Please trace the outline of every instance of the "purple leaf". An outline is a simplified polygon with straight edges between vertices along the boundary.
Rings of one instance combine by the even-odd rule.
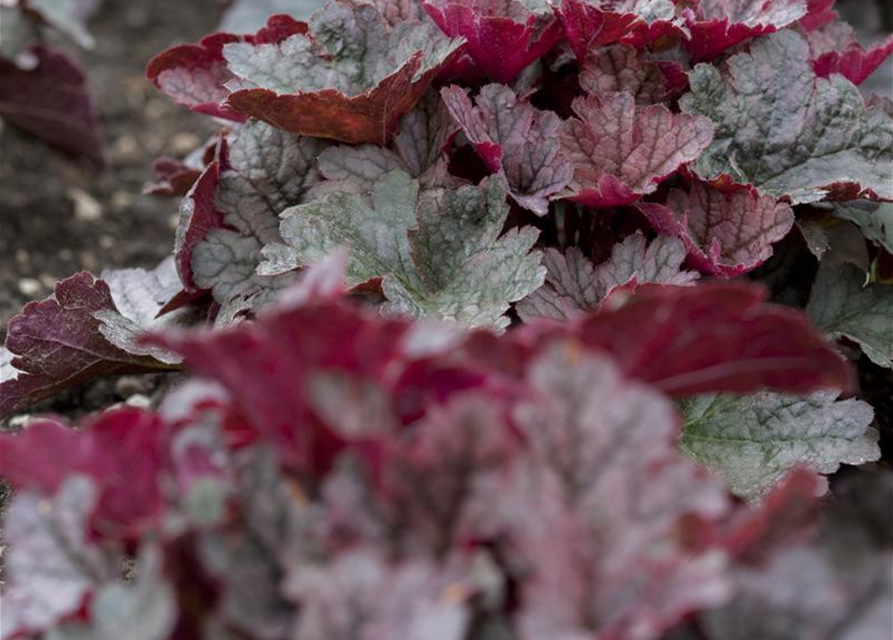
[[[82,157],[98,165],[104,164],[103,139],[99,120],[87,91],[86,79],[82,70],[63,53],[41,45],[35,45],[24,55],[33,57],[35,65],[26,67],[0,56],[0,116],[17,127],[39,138],[48,144],[76,157]]]
[[[604,99],[597,96],[576,99],[573,104],[574,117],[564,122],[561,135],[563,148],[574,165],[574,174],[567,191],[562,194],[567,199],[592,207],[609,207],[630,204],[656,189],[657,185],[686,163],[696,159],[710,144],[713,138],[713,125],[707,118],[673,113],[663,105],[639,106],[631,94],[619,93]]]
[[[450,112],[489,169],[498,175],[500,182],[508,193],[523,207],[543,216],[548,212],[549,199],[565,187],[572,176],[573,168],[563,152],[558,139],[562,121],[554,113],[537,109],[524,100],[519,100],[510,88],[492,84],[482,88],[476,98],[474,107],[465,90],[455,85],[442,90],[442,95]]]
[[[669,194],[665,205],[650,203],[641,203],[637,205],[658,232],[679,237],[685,243],[690,264],[705,274],[732,277],[755,269],[772,255],[772,245],[786,236],[793,226],[795,216],[790,206],[770,196],[761,196],[749,189],[740,189],[727,193],[701,182],[694,182],[688,191],[674,189]]]

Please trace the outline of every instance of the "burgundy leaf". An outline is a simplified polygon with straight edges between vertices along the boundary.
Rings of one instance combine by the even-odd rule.
[[[223,214],[216,206],[215,197],[220,181],[221,161],[228,165],[228,146],[223,140],[220,155],[221,159],[212,161],[193,184],[180,203],[180,219],[177,230],[174,248],[174,254],[178,273],[186,291],[193,292],[197,290],[192,269],[192,256],[194,248],[204,239],[211,230],[225,226]]]
[[[209,35],[196,44],[176,46],[157,55],[148,63],[146,71],[148,79],[178,104],[185,106],[196,112],[236,121],[243,121],[247,118],[224,103],[229,93],[224,84],[236,77],[228,68],[222,51],[227,44],[242,42],[262,44],[280,42],[292,35],[306,33],[307,25],[283,15],[271,17],[266,28],[253,35],[244,36],[222,33]]]
[[[578,60],[584,60],[589,52],[604,46],[619,43],[628,44],[638,49],[667,41],[671,42],[687,36],[687,31],[683,23],[676,18],[674,4],[667,0],[613,0],[591,3],[584,0],[562,0],[558,11],[567,39]]]
[[[92,530],[102,536],[134,538],[159,515],[163,503],[159,478],[167,438],[164,424],[155,415],[134,409],[106,412],[77,432],[52,420],[38,420],[20,434],[0,434],[0,474],[19,490],[35,490],[47,496],[53,495],[71,475],[82,474],[92,479],[97,491],[97,504],[91,518]]]
[[[5,350],[1,350],[4,378],[0,385],[0,416],[10,415],[75,384],[110,374],[150,371],[170,368],[149,356],[131,354],[111,344],[100,332],[101,321],[94,316],[101,311],[118,312],[107,284],[84,271],[55,284],[54,296],[40,302],[30,302],[9,323]]]
[[[801,312],[765,304],[766,294],[762,289],[741,283],[713,283],[692,287],[645,286],[622,307],[582,318],[576,330],[584,347],[609,351],[628,375],[652,383],[666,393],[677,396],[719,391],[744,393],[763,388],[794,393],[804,393],[820,388],[852,389],[854,384],[852,371],[844,359],[814,330]]]
[[[562,121],[552,112],[538,110],[527,102],[519,99],[509,87],[492,84],[482,88],[473,105],[466,92],[456,85],[443,89],[441,93],[450,112],[489,169],[498,175],[505,190],[522,206],[544,216],[548,211],[549,199],[564,188],[572,176],[573,168],[563,153],[558,138]]]
[[[279,43],[230,43],[222,51],[229,69],[237,77],[226,84],[232,90],[226,103],[238,112],[255,117],[288,132],[355,143],[386,144],[396,131],[400,118],[414,107],[442,68],[457,58],[460,41],[450,41],[429,24],[406,22],[392,28],[372,5],[331,2],[315,13],[309,25],[314,36],[295,35]]]
[[[687,14],[686,21],[691,34],[689,40],[684,43],[694,63],[712,60],[732,47],[750,38],[774,32],[797,22],[807,14],[806,0],[700,0],[696,7]]]
[[[772,245],[786,236],[794,224],[794,215],[790,206],[770,196],[762,196],[748,189],[739,189],[729,193],[700,182],[694,182],[688,192],[676,188],[670,192],[665,205],[650,203],[641,203],[637,205],[658,232],[679,237],[685,243],[690,264],[705,274],[732,277],[753,270],[772,256]]]
[[[603,99],[597,96],[575,99],[573,106],[575,116],[564,123],[561,143],[574,165],[574,175],[563,197],[588,206],[607,207],[630,204],[656,189],[657,185],[684,164],[697,158],[710,144],[713,138],[713,126],[708,118],[673,113],[663,105],[638,106],[633,96],[625,92]]]
[[[807,14],[800,20],[799,24],[808,32],[815,30],[838,18],[840,16],[833,8],[837,0],[806,0],[807,8]]]
[[[173,159],[167,156],[158,157],[153,162],[154,181],[146,185],[143,190],[143,194],[165,196],[182,196],[186,195],[210,163],[214,161],[217,154],[219,145],[224,144],[222,136],[214,136],[203,145],[192,152],[182,160]]]
[[[861,84],[893,54],[893,35],[867,49],[859,43],[852,28],[848,24],[841,22],[834,22],[806,35],[810,47],[810,51],[816,76],[826,78],[833,73],[842,75],[855,84]]]
[[[666,102],[682,93],[687,85],[687,80],[681,66],[671,70],[667,67],[668,63],[659,64],[639,58],[635,49],[631,45],[620,44],[596,50],[591,50],[583,61],[579,79],[581,88],[589,94],[605,97],[622,92],[629,93],[635,97],[637,104],[644,105]],[[668,72],[665,76],[665,68]]]
[[[86,79],[82,70],[63,53],[41,45],[35,45],[24,55],[33,57],[34,66],[25,67],[0,56],[0,117],[49,144],[75,157],[82,157],[99,165],[104,164],[103,137],[99,120],[87,91]]]
[[[510,83],[528,65],[544,56],[560,38],[560,25],[547,4],[543,3],[533,8],[535,3],[524,3],[517,0],[420,0],[425,11],[444,32],[451,37],[465,38],[464,48],[486,75],[502,83]]]

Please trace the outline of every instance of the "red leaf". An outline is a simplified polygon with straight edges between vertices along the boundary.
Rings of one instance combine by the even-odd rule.
[[[158,474],[163,462],[166,432],[160,419],[155,415],[134,409],[106,412],[77,432],[53,420],[39,420],[19,434],[0,434],[0,474],[18,490],[36,489],[49,497],[73,474],[85,474],[95,482],[100,497],[92,521],[94,531],[100,535],[132,539],[159,514],[163,503]]]
[[[638,49],[651,45],[659,46],[664,42],[670,42],[686,37],[684,27],[673,18],[659,19],[649,22],[636,11],[647,5],[647,0],[630,0],[626,2],[601,3],[602,7],[582,0],[563,0],[557,10],[565,31],[565,36],[578,59],[583,61],[589,51],[608,45],[619,43],[628,44]]]
[[[86,79],[81,69],[64,54],[41,45],[35,45],[25,56],[35,56],[34,68],[24,68],[0,55],[0,116],[10,123],[39,138],[48,144],[76,157],[83,157],[99,165],[104,163],[103,138],[99,120],[87,91]]]
[[[193,249],[211,230],[223,226],[223,215],[215,206],[215,194],[219,182],[220,160],[214,160],[195,182],[180,204],[180,213],[181,221],[178,226],[174,252],[178,273],[186,291],[195,292],[196,286],[193,278],[191,262]],[[225,147],[221,156],[225,157]]]
[[[852,35],[851,39],[836,43],[841,50],[821,53],[814,59],[813,63],[815,74],[819,77],[825,78],[834,73],[842,75],[852,82],[857,85],[861,84],[893,54],[893,36],[889,36],[886,40],[866,50]],[[811,38],[810,42],[814,57],[816,53]]]
[[[228,69],[223,54],[224,45],[237,42],[260,43],[277,43],[292,35],[307,33],[307,25],[284,15],[270,17],[266,27],[253,35],[242,36],[224,33],[213,34],[205,37],[198,44],[180,45],[167,50],[157,55],[148,63],[146,73],[149,80],[177,103],[187,107],[196,112],[236,121],[245,121],[245,115],[229,108],[224,102],[230,92],[223,85],[235,77]]]
[[[772,245],[786,236],[794,224],[794,215],[790,206],[770,196],[761,196],[748,189],[740,189],[727,193],[701,182],[694,182],[688,192],[677,189],[671,190],[666,204],[642,203],[636,205],[658,232],[679,237],[685,244],[690,264],[705,274],[732,277],[751,271],[772,256]]]
[[[280,94],[268,89],[243,89],[230,94],[226,104],[239,112],[255,117],[283,130],[308,136],[334,139],[354,144],[369,142],[385,145],[396,131],[401,117],[412,109],[427,89],[440,69],[432,69],[415,79],[422,62],[422,53],[416,53],[410,60],[367,92],[350,97],[335,89],[326,89],[312,93]]]
[[[482,0],[470,3],[459,0],[420,0],[424,9],[439,27],[449,36],[466,38],[464,49],[488,76],[508,85],[527,66],[547,53],[560,38],[560,25],[548,8],[539,12],[527,9],[522,3],[512,0],[505,2],[494,0]]]
[[[764,388],[794,393],[804,393],[820,388],[839,388],[849,392],[855,387],[853,372],[845,360],[811,326],[803,314],[791,309],[765,304],[766,293],[760,288],[742,283],[711,283],[694,287],[644,286],[622,307],[583,318],[574,330],[584,347],[600,349],[611,353],[628,375],[651,383],[666,393],[677,396],[720,391],[744,393]]]

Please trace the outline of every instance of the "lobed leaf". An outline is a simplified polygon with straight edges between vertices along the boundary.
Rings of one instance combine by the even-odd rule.
[[[268,245],[263,251],[268,260],[259,267],[262,274],[278,274],[321,259],[343,245],[352,251],[347,273],[348,283],[352,287],[381,277],[388,310],[446,319],[473,326],[480,325],[507,326],[508,320],[502,316],[510,304],[539,286],[544,275],[537,252],[530,252],[537,235],[532,229],[512,230],[499,237],[508,212],[501,189],[494,179],[479,187],[468,186],[453,190],[436,190],[420,194],[418,183],[397,170],[376,183],[372,206],[356,194],[333,195],[322,201],[290,209],[282,221],[281,232],[286,244]]]
[[[236,78],[227,82],[229,93],[226,104],[238,112],[258,118],[289,132],[356,143],[386,144],[395,132],[400,118],[414,107],[442,67],[455,58],[461,41],[448,40],[430,25],[403,21],[392,28],[372,5],[331,2],[315,13],[310,22],[311,37],[302,33],[274,43],[232,42],[224,46],[223,53],[228,69]]]
[[[853,29],[846,22],[833,22],[807,34],[807,38],[815,72],[818,77],[826,78],[835,73],[843,76],[856,85],[861,84],[893,54],[893,37],[890,37],[866,50],[858,41]]]
[[[540,215],[548,213],[549,199],[562,190],[571,179],[573,168],[563,151],[558,139],[561,121],[555,113],[538,110],[527,102],[519,99],[509,87],[492,84],[481,88],[473,105],[466,91],[455,85],[442,90],[441,94],[450,113],[489,169],[496,174],[504,188],[519,205]]]
[[[740,397],[718,395],[697,397],[684,404],[685,426],[679,445],[702,464],[720,472],[733,493],[753,501],[763,496],[791,469],[798,466],[805,466],[818,473],[830,474],[836,471],[841,463],[857,465],[880,458],[876,431],[870,427],[875,414],[868,404],[855,399],[838,400],[835,392],[818,392],[806,397],[800,397],[763,393]]]
[[[587,206],[604,207],[627,205],[654,191],[658,183],[670,176],[684,164],[694,160],[710,145],[713,138],[713,126],[707,118],[685,114],[674,114],[663,105],[638,106],[632,94],[619,93],[603,99],[597,96],[576,99],[573,104],[574,117],[564,122],[561,133],[562,147],[573,164],[574,174],[563,197]]]
[[[893,199],[893,188],[889,180],[889,170],[893,163],[893,118],[877,108],[866,108],[858,89],[841,76],[833,75],[827,79],[817,78],[812,69],[808,45],[802,37],[791,31],[784,31],[755,41],[748,53],[740,53],[729,59],[727,75],[715,67],[700,64],[690,75],[691,92],[680,100],[683,111],[708,116],[716,125],[715,139],[694,166],[698,175],[707,180],[729,180],[754,186],[762,192],[779,197],[789,197],[794,204],[823,199]]]
[[[549,5],[541,0],[528,1],[514,0],[420,0],[421,5],[434,22],[450,37],[464,39],[463,48],[487,76],[501,83],[509,84],[529,65],[545,56],[560,38],[560,26]]]
[[[529,321],[537,317],[564,319],[595,308],[617,288],[631,293],[640,284],[652,283],[688,285],[698,278],[697,273],[682,270],[682,264],[687,256],[681,240],[661,235],[649,244],[641,233],[634,233],[613,246],[611,257],[595,267],[578,248],[572,247],[563,253],[553,248],[545,249],[543,262],[547,269],[546,281],[542,286],[519,303],[516,309],[523,321]]]
[[[772,245],[786,236],[794,225],[794,215],[790,206],[770,196],[761,196],[747,189],[739,189],[728,193],[701,182],[693,182],[688,191],[677,189],[670,191],[665,205],[652,203],[641,203],[636,205],[658,232],[681,238],[687,248],[689,263],[705,274],[732,277],[755,269],[772,256]]]
[[[70,386],[105,375],[168,369],[173,359],[159,351],[148,351],[134,347],[131,338],[137,330],[139,317],[124,316],[116,304],[108,284],[82,271],[56,284],[53,296],[41,302],[31,302],[9,322],[6,345],[3,351],[3,379],[0,383],[0,416],[7,416],[45,399]],[[104,331],[115,338],[114,344],[104,336]],[[149,354],[161,356],[161,361]]]

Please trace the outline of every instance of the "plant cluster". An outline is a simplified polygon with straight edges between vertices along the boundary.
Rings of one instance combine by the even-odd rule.
[[[148,77],[177,103],[225,123],[219,134],[183,161],[158,161],[153,193],[182,196],[174,255],[157,268],[74,274],[11,321],[0,357],[0,417],[19,414],[68,387],[107,375],[186,369],[198,376],[176,388],[153,410],[117,407],[73,428],[61,417],[34,418],[21,433],[0,435],[0,473],[18,490],[4,520],[6,579],[0,637],[51,640],[381,640],[761,640],[884,639],[889,632],[892,476],[881,473],[836,494],[837,504],[818,513],[830,473],[881,459],[873,407],[859,396],[857,371],[893,368],[893,104],[882,98],[864,99],[857,86],[893,52],[893,39],[865,49],[833,11],[833,0],[563,0],[556,5],[535,0],[335,0],[304,21],[279,13],[253,34],[220,32],[161,53],[148,64]]]

